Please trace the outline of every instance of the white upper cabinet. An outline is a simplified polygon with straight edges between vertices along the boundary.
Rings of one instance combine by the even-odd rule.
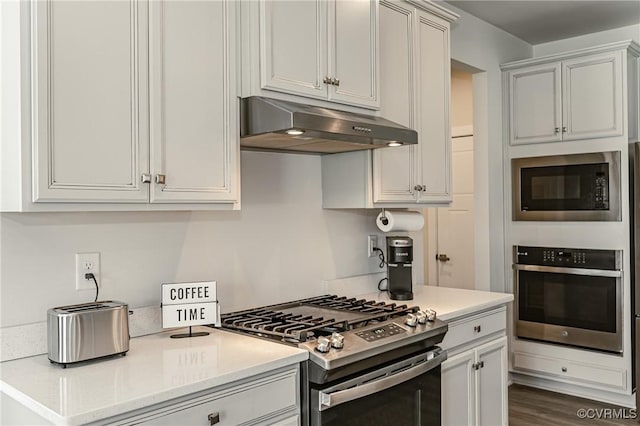
[[[149,185],[141,183],[140,175],[148,169],[147,95],[146,88],[147,73],[146,64],[147,27],[146,4],[135,1],[96,1],[88,2],[66,1],[40,1],[32,3],[34,17],[33,36],[33,144],[34,166],[33,202],[145,202],[148,198]]]
[[[22,42],[23,57],[32,56],[31,68],[24,62],[19,80],[11,83],[23,89],[15,92],[15,102],[24,105],[14,138],[3,140],[3,145],[16,144],[15,156],[2,158],[3,180],[15,179],[15,190],[2,192],[2,211],[199,209],[201,208],[239,208],[239,109],[236,78],[236,2],[231,0],[211,2],[191,1],[48,1],[23,2],[15,17],[22,24],[17,32],[23,40],[33,37],[33,45]]]
[[[544,58],[539,58],[502,65],[505,71],[505,89],[508,94],[504,102],[508,102],[509,123],[509,140],[512,145],[622,136],[625,131],[625,94],[624,70],[626,66],[626,50],[631,43],[625,42]]]
[[[371,152],[340,154],[323,156],[323,207],[331,208],[414,207],[421,204],[444,204],[451,201],[451,156],[449,115],[450,69],[449,32],[450,24],[457,16],[437,6],[424,3],[436,9],[423,10],[408,2],[381,0],[379,5],[380,35],[380,116],[416,130],[418,134],[418,145],[376,149]]]
[[[243,2],[243,36],[245,40],[245,50],[244,65],[254,69],[244,70],[243,95],[265,95],[262,90],[273,91],[358,107],[377,109],[379,105],[378,66],[378,0],[261,0],[257,2]],[[259,69],[259,86],[253,81],[258,77],[257,69]]]
[[[238,184],[235,167],[237,160],[239,103],[236,95],[235,48],[235,18],[233,1],[163,1],[155,0],[150,2],[150,75],[151,173],[153,177],[151,203],[237,201]]]

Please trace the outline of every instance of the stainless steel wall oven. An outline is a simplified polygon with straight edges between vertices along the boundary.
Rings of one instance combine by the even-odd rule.
[[[593,153],[521,158],[512,159],[513,213],[513,220],[520,221],[621,221],[620,186],[620,167],[621,155],[619,151]]]
[[[622,273],[621,268],[622,250],[604,250],[514,246],[515,290],[515,328],[517,337],[569,345],[622,354]]]

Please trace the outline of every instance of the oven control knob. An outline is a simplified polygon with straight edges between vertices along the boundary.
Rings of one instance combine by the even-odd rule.
[[[317,340],[317,344],[315,349],[319,352],[324,353],[328,353],[331,347],[331,343],[330,340],[325,337],[319,337]]]
[[[420,324],[426,324],[427,322],[427,316],[425,312],[423,311],[418,311],[417,313],[416,311],[417,322]]]
[[[344,346],[344,336],[338,333],[333,332],[331,336],[331,346],[334,348],[338,349],[342,349]]]
[[[431,322],[436,320],[436,311],[432,309],[426,309],[425,313],[427,318],[427,320]]]
[[[417,323],[417,317],[415,314],[411,313],[410,313],[406,316],[405,323],[406,325],[410,327],[416,327]]]

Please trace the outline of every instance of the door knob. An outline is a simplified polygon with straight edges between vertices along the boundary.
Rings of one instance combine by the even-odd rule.
[[[436,256],[436,260],[443,262],[446,262],[452,260],[445,254],[439,254],[437,255]]]

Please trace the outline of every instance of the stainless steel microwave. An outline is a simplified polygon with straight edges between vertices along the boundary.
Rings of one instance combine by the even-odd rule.
[[[620,151],[521,158],[512,159],[513,220],[520,221],[621,221],[621,183],[620,173],[621,155]]]

